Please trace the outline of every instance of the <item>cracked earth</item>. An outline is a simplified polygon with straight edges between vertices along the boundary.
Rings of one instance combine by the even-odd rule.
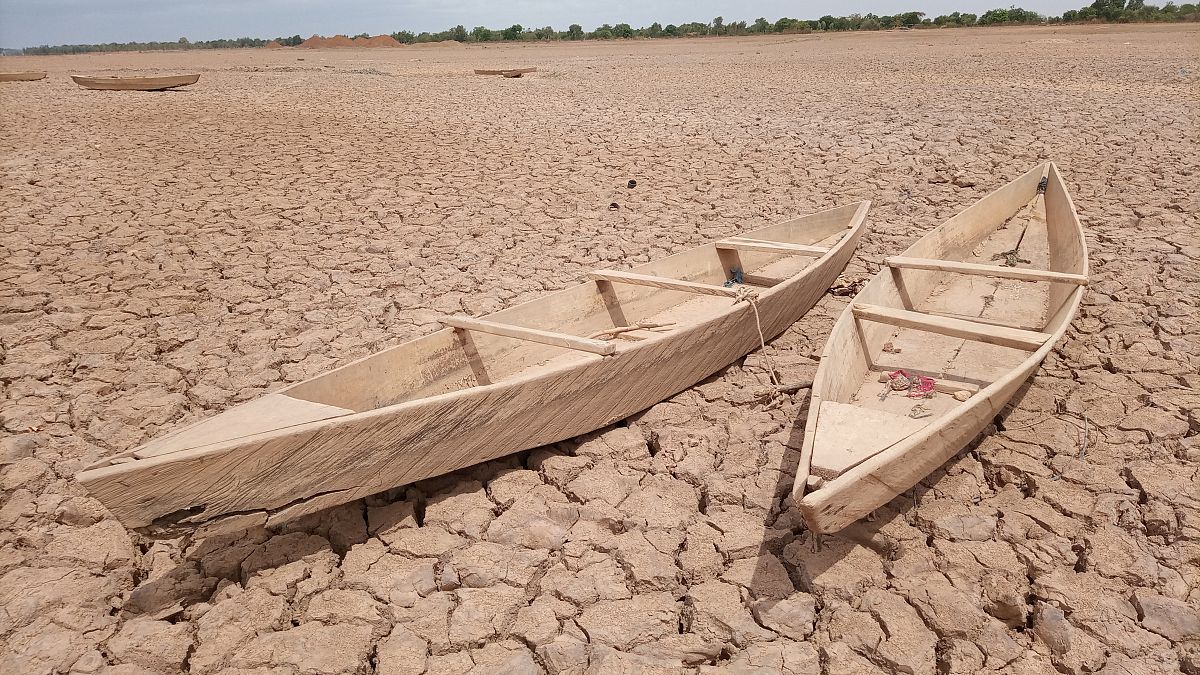
[[[1200,673],[1200,446],[1198,164],[1200,33],[1196,27],[1109,26],[545,45],[321,51],[264,50],[3,58],[5,70],[49,69],[47,81],[0,85],[0,435],[0,673],[213,674],[744,672],[831,673]],[[269,530],[155,542],[123,528],[71,478],[86,463],[270,390],[434,329],[442,314],[491,312],[579,281],[590,268],[640,263],[781,218],[869,197],[872,228],[842,281],[863,280],[928,229],[1046,158],[1060,164],[1088,235],[1094,280],[1067,338],[984,438],[865,522],[816,542],[787,502],[806,413],[806,392],[768,405],[755,392],[765,376],[758,353],[614,428],[394,490]],[[766,350],[789,381],[811,378],[826,333],[848,299],[831,295]],[[80,91],[65,74],[161,71],[201,72],[197,86],[166,94]],[[520,79],[472,77],[471,68],[532,66],[540,72]]]

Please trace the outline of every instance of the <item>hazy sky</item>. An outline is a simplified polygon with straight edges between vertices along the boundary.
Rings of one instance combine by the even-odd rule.
[[[903,11],[924,11],[930,16],[957,11],[979,12],[1016,3],[1027,9],[1053,15],[1088,4],[1088,0],[928,0],[817,0],[806,2],[771,0],[360,0],[0,0],[0,47],[19,47],[54,44],[174,40],[184,35],[192,40],[242,36],[259,37],[323,34],[391,33],[398,30],[439,31],[461,23],[469,29],[477,25],[499,28],[518,23],[526,27],[552,26],[563,31],[572,22],[589,30],[602,23],[626,22],[636,27],[658,21],[664,24],[711,20],[720,14],[727,22],[765,17],[772,21],[782,16],[809,19],[826,14],[843,15],[854,13],[894,14]]]

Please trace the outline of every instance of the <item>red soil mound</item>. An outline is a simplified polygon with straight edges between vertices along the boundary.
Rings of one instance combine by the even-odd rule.
[[[272,40],[265,45],[265,48],[272,49],[278,49],[284,47],[279,42]]]
[[[344,35],[339,35],[329,38],[314,35],[298,46],[306,48],[334,48],[357,47],[402,47],[403,45],[388,35],[379,35],[368,38],[357,38],[351,39]]]
[[[352,47],[355,46],[354,41],[344,35],[337,35],[324,41],[323,47],[330,48]]]
[[[404,45],[388,35],[378,35],[373,37],[363,39],[361,38],[354,40],[356,46],[371,47],[400,47]]]

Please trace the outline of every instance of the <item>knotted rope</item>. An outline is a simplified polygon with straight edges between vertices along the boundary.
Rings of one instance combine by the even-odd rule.
[[[766,365],[770,381],[773,386],[778,387],[782,384],[777,377],[774,362],[766,351],[765,338],[761,325],[761,321],[757,301],[758,295],[755,289],[744,285],[738,285],[736,292],[733,299],[733,305],[745,301],[749,303],[754,315],[757,332],[760,339],[760,347],[763,358]]]

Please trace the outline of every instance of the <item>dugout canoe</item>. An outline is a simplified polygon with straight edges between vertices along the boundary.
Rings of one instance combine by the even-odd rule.
[[[1082,228],[1057,166],[1047,162],[994,192],[925,235],[900,256],[886,258],[884,268],[863,287],[837,321],[827,341],[813,385],[800,462],[792,496],[809,528],[818,533],[834,532],[869,514],[935,470],[977,437],[1032,374],[1071,324],[1088,281],[1088,257]],[[922,388],[932,388],[931,398],[919,397]]]
[[[71,76],[72,80],[81,87],[94,90],[151,91],[160,91],[190,85],[196,83],[201,75],[198,74],[154,77],[95,77]]]
[[[84,468],[76,479],[127,526],[154,535],[168,535],[203,523],[208,531],[237,524],[279,523],[289,519],[494,458],[571,438],[607,426],[680,392],[760,346],[755,307],[766,339],[778,335],[812,307],[843,269],[865,231],[869,202],[864,201],[812,214],[725,239],[623,271],[595,270],[586,282],[483,317],[445,317],[444,328],[257,399]],[[748,292],[756,296],[753,305],[741,298]],[[606,332],[642,324],[648,328]]]
[[[507,78],[518,78],[525,74],[537,72],[537,67],[528,67],[530,68],[508,69],[474,69],[474,75],[498,75]]]
[[[46,78],[47,73],[43,71],[28,71],[22,72],[0,73],[0,82],[14,82],[37,81]]]

